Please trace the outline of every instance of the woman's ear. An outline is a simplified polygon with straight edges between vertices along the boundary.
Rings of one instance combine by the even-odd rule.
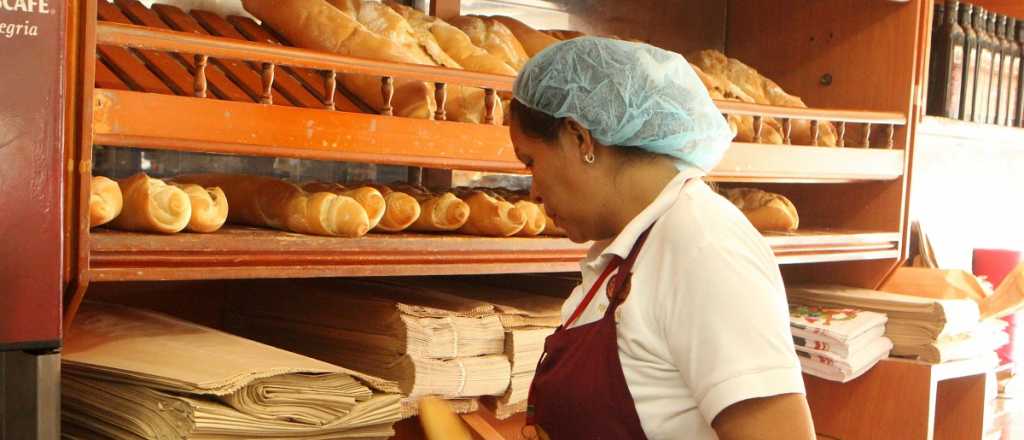
[[[563,142],[567,142],[567,146],[575,147],[578,151],[581,158],[590,156],[594,156],[596,144],[589,130],[571,118],[566,118],[562,132],[563,138]]]

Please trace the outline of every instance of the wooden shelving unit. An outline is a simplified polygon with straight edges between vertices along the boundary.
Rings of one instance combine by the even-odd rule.
[[[88,228],[88,189],[94,146],[132,147],[221,154],[284,157],[517,173],[524,171],[514,155],[507,128],[493,118],[485,124],[450,123],[438,114],[431,120],[396,118],[356,100],[335,80],[339,74],[358,74],[433,82],[440,98],[448,84],[484,88],[492,98],[511,89],[513,78],[432,67],[370,61],[289,47],[268,29],[248,19],[164,7],[149,9],[134,0],[73,2],[70,40],[79,46],[69,61],[76,67],[68,80],[75,103],[68,118],[67,185],[65,329],[92,283],[104,282],[399,275],[471,275],[574,271],[587,246],[553,238],[489,238],[411,234],[373,235],[359,239],[317,237],[233,226],[214,234],[147,235]],[[824,263],[831,269],[850,269],[852,282],[870,288],[905,258],[907,190],[917,112],[915,91],[921,90],[927,45],[920,35],[932,5],[926,0],[808,3],[791,0],[765,0],[755,5],[733,1],[687,0],[696,12],[670,28],[639,30],[653,43],[681,52],[710,47],[725,49],[806,100],[810,108],[802,109],[718,101],[722,113],[776,119],[786,125],[793,120],[829,121],[839,126],[868,123],[884,140],[866,149],[736,143],[709,176],[711,180],[781,188],[808,211],[812,228],[766,236],[780,263],[793,267]],[[634,22],[604,11],[591,17],[595,30],[613,31]],[[489,425],[513,433],[516,425],[470,415],[482,436]],[[459,0],[432,1],[435,14],[445,17],[459,13]],[[829,271],[799,270],[790,282],[831,277]],[[663,9],[661,2],[644,0],[645,9],[630,4],[625,14]],[[833,390],[808,381],[812,404]],[[899,381],[924,370],[914,366],[882,379]],[[387,79],[381,83],[385,103],[389,94]]]

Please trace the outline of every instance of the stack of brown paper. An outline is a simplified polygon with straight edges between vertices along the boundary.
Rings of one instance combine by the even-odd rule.
[[[510,363],[502,354],[504,347],[504,330],[491,305],[425,289],[387,285],[368,281],[347,280],[339,283],[313,282],[261,283],[261,289],[240,296],[234,309],[238,312],[228,318],[228,327],[239,334],[336,364],[346,366],[397,382],[402,393],[413,400],[424,395],[437,395],[451,399],[503,394],[509,385]],[[284,290],[301,292],[303,301],[295,301],[281,294]]]
[[[86,438],[378,438],[393,435],[391,425],[400,418],[400,401],[397,395],[384,393],[397,391],[397,384],[160,314],[119,306],[88,303],[83,307],[68,335],[62,359],[63,422],[70,430]]]

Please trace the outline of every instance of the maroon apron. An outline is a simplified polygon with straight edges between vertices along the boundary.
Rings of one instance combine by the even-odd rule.
[[[629,439],[646,439],[630,392],[625,379],[619,357],[616,328],[616,311],[629,294],[632,266],[649,233],[650,227],[637,240],[626,259],[615,256],[584,298],[569,320],[548,337],[531,386],[528,403],[527,424],[539,426],[552,440]],[[606,279],[617,268],[617,273],[608,283],[607,293],[611,303],[600,321],[567,329],[587,307]]]

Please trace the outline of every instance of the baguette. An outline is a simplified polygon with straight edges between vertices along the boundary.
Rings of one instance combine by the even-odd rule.
[[[331,236],[358,237],[365,235],[369,229],[369,219],[365,210],[359,203],[350,197],[341,196],[328,192],[309,193],[291,183],[269,177],[220,174],[200,174],[177,177],[176,181],[209,187],[216,186],[221,188],[231,202],[228,220],[234,223],[279,229],[298,233]]]
[[[418,64],[418,60],[399,45],[369,30],[355,19],[324,0],[242,0],[245,9],[297,46],[341,55],[385,61]],[[391,102],[395,116],[429,119],[433,116],[435,108],[433,88],[421,81],[394,78],[394,93]],[[339,76],[343,85],[369,105],[378,110],[384,108],[380,77],[374,76],[345,74]]]
[[[411,230],[425,232],[444,232],[458,230],[466,223],[470,215],[470,206],[450,192],[439,195],[432,194],[420,188],[404,185],[396,187],[419,201],[422,213],[410,227]]]
[[[91,181],[90,192],[90,227],[96,227],[107,223],[114,219],[121,213],[123,206],[123,197],[118,183],[111,179],[101,176],[94,176]]]
[[[321,192],[329,192],[341,196],[346,196],[352,198],[360,204],[366,212],[369,223],[368,228],[372,230],[377,227],[386,213],[387,205],[384,196],[376,189],[368,186],[364,186],[353,189],[349,189],[339,184],[331,183],[312,182],[303,185],[302,189],[310,193]]]
[[[145,173],[140,172],[128,178],[117,181],[123,196],[123,208],[120,214],[108,224],[117,229],[143,232],[176,233],[184,229],[190,221],[192,209],[188,195],[179,188],[168,185],[161,180],[148,177]]]
[[[476,16],[461,16],[450,19],[450,24],[464,32],[470,39],[473,44],[485,50],[492,55],[504,62],[516,71],[520,71],[528,60],[530,56],[520,42],[510,30],[498,21]]]
[[[418,404],[420,421],[427,440],[469,440],[473,439],[467,427],[454,412],[446,401],[432,396],[425,396],[420,399]]]
[[[483,191],[477,190],[458,189],[457,192],[469,207],[470,213],[469,218],[459,231],[463,233],[473,235],[503,237],[511,236],[520,232],[525,226],[527,218],[522,211],[509,202],[492,196]]]
[[[227,220],[229,209],[228,201],[223,191],[218,187],[206,188],[192,184],[175,184],[189,196],[192,213],[186,229],[192,232],[205,233],[212,233],[220,229]]]
[[[498,198],[506,200],[511,203],[525,215],[526,221],[522,230],[515,234],[516,236],[531,237],[539,235],[543,233],[547,225],[547,216],[540,205],[531,201],[528,195],[502,188],[495,188],[489,191]]]
[[[408,194],[400,191],[396,191],[386,185],[372,184],[365,184],[376,189],[384,196],[386,208],[385,213],[376,229],[383,232],[400,232],[409,228],[421,215],[421,209],[419,201]]]
[[[726,57],[723,53],[713,50],[703,50],[690,55],[688,59],[712,76],[720,76],[727,79],[746,93],[758,104],[797,107],[803,108],[807,107],[800,98],[787,93],[775,82],[763,76],[755,69],[735,59]],[[793,119],[791,123],[791,143],[798,145],[814,145],[810,121]],[[819,121],[818,145],[825,146],[836,146],[838,141],[838,134],[834,125],[827,121]],[[771,118],[772,123],[781,128],[781,124]]]
[[[787,197],[753,188],[722,189],[722,194],[741,210],[755,228],[761,231],[793,231],[799,228],[799,217],[795,206]]]
[[[730,81],[722,76],[709,74],[697,65],[691,64],[691,66],[708,91],[712,99],[730,100],[751,103],[755,103],[755,100]],[[726,119],[735,135],[734,140],[738,142],[754,142],[756,138],[756,133],[753,116],[726,115]],[[774,118],[762,118],[761,144],[782,144],[784,140],[781,125]]]
[[[535,29],[516,19],[506,16],[496,15],[489,18],[502,24],[509,29],[516,38],[522,45],[529,57],[534,56],[549,46],[559,42],[559,40],[551,36],[545,34]]]
[[[397,45],[417,64],[462,69],[461,65],[445,52],[431,33],[426,31],[417,32],[404,17],[393,9],[377,1],[367,0],[329,0],[330,3],[349,16],[353,17],[370,31]],[[484,89],[448,84],[445,105],[446,116],[448,120],[473,123],[482,123],[485,119],[485,96]],[[494,116],[498,120],[503,117],[502,110],[496,106]]]
[[[486,50],[474,44],[471,38],[464,32],[458,28],[438,18],[426,14],[413,8],[400,4],[392,0],[386,0],[386,4],[404,17],[417,33],[428,32],[432,35],[440,48],[465,69],[480,72],[513,76],[517,75],[517,70],[498,57],[493,55]]]

